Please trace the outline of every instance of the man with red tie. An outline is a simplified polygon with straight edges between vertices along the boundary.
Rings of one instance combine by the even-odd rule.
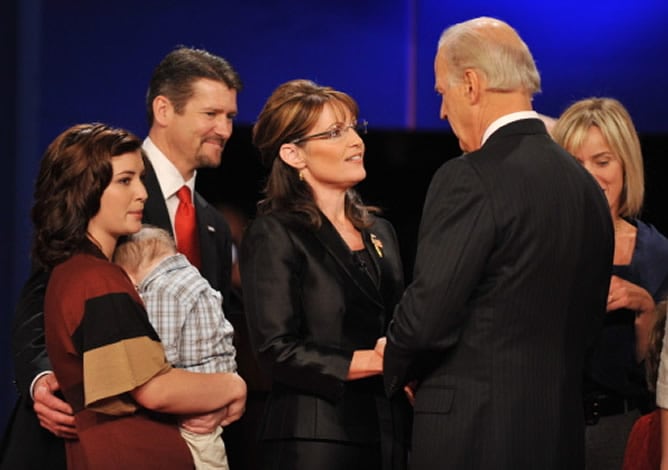
[[[150,162],[144,182],[149,195],[145,208],[144,222],[169,230],[175,237],[179,251],[185,254],[215,289],[221,291],[225,303],[229,297],[232,247],[229,227],[217,209],[208,203],[194,190],[197,168],[219,167],[223,149],[233,130],[233,120],[237,113],[237,91],[242,87],[238,75],[225,60],[198,49],[179,48],[167,55],[154,71],[147,95],[147,115],[150,126],[148,137],[144,141],[143,148]]]

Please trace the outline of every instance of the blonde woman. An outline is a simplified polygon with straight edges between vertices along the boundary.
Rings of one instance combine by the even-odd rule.
[[[600,185],[608,201],[615,230],[614,263],[603,330],[594,347],[586,372],[584,401],[587,421],[586,436],[587,469],[602,469],[621,468],[627,438],[635,419],[653,408],[653,398],[648,389],[642,363],[646,355],[651,331],[656,319],[655,304],[668,293],[668,240],[652,226],[639,220],[644,194],[643,160],[638,136],[629,113],[619,101],[611,98],[588,98],[572,104],[559,118],[553,130],[553,138],[575,157],[592,175]]]

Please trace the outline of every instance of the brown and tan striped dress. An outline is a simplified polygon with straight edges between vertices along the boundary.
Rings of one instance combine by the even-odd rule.
[[[54,268],[47,289],[45,301],[45,325],[47,350],[64,395],[74,410],[79,440],[66,443],[68,469],[118,469],[122,468],[161,469],[193,469],[191,454],[179,433],[173,417],[156,414],[140,407],[129,392],[152,378],[169,370],[162,345],[130,280],[120,268],[99,254],[76,254]]]

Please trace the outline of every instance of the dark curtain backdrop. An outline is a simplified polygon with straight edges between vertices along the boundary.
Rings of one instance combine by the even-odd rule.
[[[3,184],[0,184],[0,200],[4,201],[3,221],[0,227],[0,284],[3,290],[0,300],[0,372],[0,429],[4,429],[4,425],[15,399],[12,383],[12,367],[10,363],[9,326],[18,284],[24,276],[25,271],[17,268],[23,256],[15,256],[17,219],[25,218],[25,214],[19,214],[17,203],[20,184],[29,185],[29,181],[20,182],[16,177],[19,164],[16,157],[18,140],[17,105],[18,52],[17,47],[17,2],[0,2],[0,54],[3,58],[3,64],[0,68],[0,109],[2,113],[0,120],[0,140],[3,144],[2,158],[3,168]]]
[[[78,122],[101,121],[130,129],[142,137],[146,133],[144,95],[153,66],[177,44],[206,48],[228,59],[241,74],[245,87],[239,96],[240,115],[220,169],[201,171],[197,187],[211,202],[236,206],[251,217],[265,176],[250,142],[250,128],[266,97],[278,84],[293,78],[307,78],[344,90],[359,100],[362,116],[370,121],[370,132],[366,139],[368,178],[358,187],[366,202],[380,206],[397,229],[409,278],[423,198],[434,169],[459,152],[456,140],[438,117],[439,100],[433,90],[433,56],[440,31],[449,24],[482,15],[497,16],[515,26],[531,48],[543,78],[543,92],[534,99],[538,111],[556,117],[571,101],[590,95],[616,96],[628,107],[641,133],[647,173],[647,193],[644,218],[668,234],[664,185],[668,147],[668,63],[661,58],[668,56],[668,3],[661,0],[607,1],[605,7],[569,0],[545,3],[510,0],[455,2],[439,0],[324,0],[317,2],[302,0],[191,0],[103,1],[95,0],[3,0],[0,4],[0,51],[4,60],[0,72],[0,138],[3,143],[4,185],[0,185],[6,220],[0,228],[0,283],[5,289],[0,306],[0,430],[15,400],[9,344],[11,319],[18,292],[28,273],[32,187],[42,150],[62,130]]]

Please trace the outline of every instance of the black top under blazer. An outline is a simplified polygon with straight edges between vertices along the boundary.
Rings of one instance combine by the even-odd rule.
[[[411,469],[578,469],[584,467],[584,424],[581,389],[585,353],[605,313],[612,262],[613,233],[609,207],[599,185],[581,165],[554,142],[539,119],[524,119],[507,124],[493,133],[480,149],[447,162],[436,172],[428,190],[421,221],[413,280],[399,303],[389,330],[384,362],[386,388],[390,394],[401,393],[402,386],[413,379],[419,380],[415,402]]]
[[[403,271],[395,232],[390,223],[381,218],[374,218],[371,227],[362,231],[364,243],[373,265],[367,266],[355,256],[325,216],[319,230],[311,228],[296,214],[275,214],[258,217],[246,230],[241,250],[240,263],[244,301],[252,341],[261,363],[270,375],[273,383],[261,430],[261,439],[319,439],[360,443],[380,440],[377,405],[389,406],[390,402],[385,398],[380,376],[352,381],[346,380],[354,350],[374,348],[377,339],[385,334],[390,315],[403,290]],[[406,428],[405,399],[401,397],[392,403],[394,430],[382,429],[383,435],[390,435],[402,447]],[[364,269],[375,269],[377,282]],[[395,468],[402,468],[398,460]]]

